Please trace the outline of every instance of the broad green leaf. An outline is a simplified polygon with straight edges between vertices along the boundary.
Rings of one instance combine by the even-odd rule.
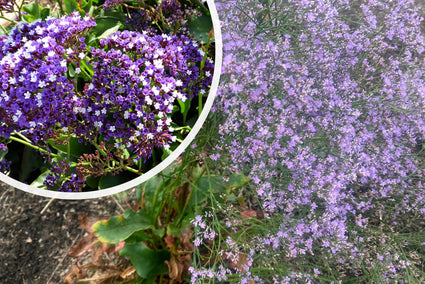
[[[141,184],[136,193],[138,198],[139,202],[141,202],[141,198],[144,191],[145,199],[145,205],[146,211],[152,214],[153,215],[155,215],[156,208],[155,208],[153,203],[156,190],[162,185],[162,179],[159,177],[155,177],[151,178],[147,181],[142,184]],[[163,196],[159,193],[156,202],[161,202]]]
[[[119,251],[120,255],[124,255],[129,257],[139,276],[144,278],[153,279],[153,280],[159,275],[169,273],[168,268],[165,261],[170,259],[170,253],[165,250],[161,250],[155,251],[149,248],[143,243],[132,243],[130,244],[126,244],[120,252]]]
[[[125,16],[122,12],[112,11],[102,11],[102,14],[96,17],[95,18],[96,22],[96,26],[92,28],[92,32],[98,37],[105,33],[108,30],[117,26],[121,26],[126,20]]]
[[[22,10],[27,14],[22,16],[24,18],[26,22],[32,22],[39,18],[39,12],[40,7],[36,7],[38,6],[34,3],[30,4],[28,4],[23,7]]]
[[[30,147],[26,146],[25,145],[21,158],[21,162],[20,166],[19,179],[21,181],[26,181],[34,171],[40,168],[44,163],[44,162],[40,154],[35,150]]]
[[[69,14],[70,14],[75,11],[79,9],[77,9],[78,7],[78,2],[77,4],[76,0],[64,0],[65,10],[66,13]]]
[[[100,177],[88,177],[85,182],[87,185],[88,186],[93,189],[98,189],[99,181],[100,181]]]
[[[47,176],[50,172],[50,170],[46,170],[48,171],[43,172],[37,179],[33,181],[30,185],[37,188],[41,188],[45,187],[44,184],[43,184]]]
[[[186,213],[192,211],[193,207],[197,206],[201,204],[206,200],[209,195],[210,190],[216,190],[223,191],[224,187],[222,183],[221,177],[217,176],[204,176],[199,179],[199,180],[196,184],[196,185],[192,187],[193,192],[192,192],[190,200],[186,209]]]
[[[36,20],[38,18],[31,16],[33,15],[24,15],[22,16],[25,21],[25,22],[30,23]]]
[[[139,231],[137,231],[132,234],[125,240],[126,244],[135,243],[139,243],[151,239],[151,235],[150,237],[145,231],[141,230]]]
[[[164,228],[158,229],[153,228],[152,230],[155,235],[162,239],[163,238],[165,234],[165,230]]]
[[[230,187],[237,187],[245,184],[249,181],[245,176],[235,174],[231,176],[227,182],[223,181],[223,177],[215,175],[206,176],[202,176],[196,184],[192,189],[194,191],[191,196],[186,212],[190,211],[193,207],[201,205],[208,197],[209,193],[216,193],[220,194],[225,193],[229,195]]]
[[[238,187],[244,185],[248,183],[248,179],[245,175],[239,174],[234,174],[230,176],[228,181],[226,183],[227,186],[236,187]]]
[[[45,8],[41,10],[40,15],[41,19],[44,20],[49,16],[50,16],[50,8]]]
[[[69,64],[68,67],[68,72],[70,77],[73,78],[75,77],[75,69],[73,65]]]
[[[198,39],[202,44],[206,44],[208,40],[208,36],[210,32],[213,28],[211,17],[206,15],[201,16],[194,19],[190,19],[188,22],[188,27],[190,32],[194,37],[197,41]],[[213,42],[214,38],[210,40]]]
[[[123,215],[119,216],[112,216],[109,220],[104,222],[100,221],[95,223],[92,227],[94,233],[98,238],[101,242],[108,243],[117,243],[125,240],[130,237],[133,233],[151,228],[153,228],[155,224],[155,220],[148,214],[141,210],[135,212],[131,210],[127,210]]]
[[[37,9],[37,5],[34,3],[30,4],[28,4],[23,7],[22,10],[27,13],[27,14],[32,16],[36,18],[38,17],[38,12],[39,10]]]
[[[80,64],[81,72],[82,70],[84,74],[87,73],[88,79],[92,79],[91,78],[94,74],[94,72],[92,66],[86,65],[88,64],[84,61],[81,61]]]
[[[90,13],[90,10],[92,10],[92,0],[86,1],[87,0],[82,0],[81,8],[87,13]]]
[[[117,24],[117,25],[113,27],[108,29],[101,34],[97,39],[104,39],[111,35],[112,34],[118,31],[122,26],[122,24],[121,23]]]
[[[74,157],[78,158],[84,154],[85,153],[91,153],[95,151],[94,147],[92,145],[88,144],[80,143],[78,138],[74,137],[71,137],[69,141],[70,147],[70,155]],[[55,149],[62,152],[67,154],[68,152],[68,145],[66,144],[56,144],[54,139],[50,139],[46,142],[50,145]],[[56,141],[56,142],[65,141],[66,141],[67,137],[68,136],[60,136]]]
[[[183,124],[186,124],[187,115],[190,109],[192,99],[188,99],[184,102],[178,99],[179,100],[177,100],[180,106],[180,110],[182,115],[183,115]]]
[[[98,184],[98,189],[104,189],[116,186],[122,184],[132,179],[124,173],[119,173],[121,174],[111,175],[106,175],[101,177]]]

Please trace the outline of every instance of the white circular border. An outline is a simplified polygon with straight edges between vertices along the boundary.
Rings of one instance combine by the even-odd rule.
[[[163,161],[145,174],[128,182],[109,188],[101,190],[79,193],[69,193],[44,190],[34,187],[16,180],[0,172],[0,180],[16,188],[36,195],[58,199],[68,199],[73,200],[98,198],[118,193],[137,186],[151,178],[166,168],[175,160],[180,156],[193,140],[205,121],[212,106],[218,87],[222,64],[222,38],[219,19],[215,5],[213,0],[206,0],[211,14],[213,25],[215,41],[215,54],[213,79],[207,100],[199,117],[194,126],[187,136],[179,146]]]

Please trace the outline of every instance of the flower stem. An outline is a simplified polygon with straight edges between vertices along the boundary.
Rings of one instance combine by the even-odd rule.
[[[144,174],[139,171],[135,169],[128,166],[126,166],[125,169],[130,172],[140,175]]]
[[[59,157],[59,156],[44,149],[38,146],[32,144],[26,141],[16,137],[10,136],[9,139],[13,141],[17,142],[32,148],[43,153],[45,153],[53,157]]]
[[[57,4],[58,3],[61,15],[65,15],[65,12],[62,5],[61,0],[57,0]]]
[[[17,23],[18,25],[18,22],[11,19],[7,18],[3,16],[0,16],[0,19],[3,19],[8,21],[16,25]],[[2,29],[4,29],[3,27]]]
[[[39,0],[35,0],[36,10],[37,17],[39,20],[40,17]]]

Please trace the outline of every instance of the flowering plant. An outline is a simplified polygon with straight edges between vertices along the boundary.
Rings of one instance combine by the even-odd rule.
[[[250,186],[233,193],[243,200],[225,196],[192,221],[199,232],[195,241],[198,248],[198,260],[191,269],[193,283],[206,283],[238,280],[242,283],[370,283],[423,282],[424,227],[421,221],[424,215],[423,144],[425,135],[424,64],[425,41],[422,27],[424,11],[413,1],[373,1],[260,0],[256,1],[216,1],[223,24],[224,61],[221,86],[216,109],[225,115],[225,122],[220,125],[221,138],[215,154],[211,156],[219,165],[219,170],[244,173],[250,177]],[[213,256],[201,253],[215,247]]]
[[[58,191],[75,192],[107,188],[121,183],[145,172],[157,164],[176,148],[191,128],[200,112],[212,79],[213,67],[212,53],[214,45],[212,33],[203,31],[200,38],[189,26],[195,22],[211,28],[211,20],[198,20],[199,16],[208,15],[205,6],[190,3],[181,4],[178,0],[154,1],[149,5],[142,1],[83,1],[68,0],[59,2],[59,13],[50,13],[49,9],[39,7],[38,2],[22,7],[17,5],[19,21],[0,37],[0,75],[2,79],[0,94],[0,114],[2,122],[0,126],[1,168],[2,172],[34,186]],[[144,10],[149,17],[142,23],[135,21],[134,14]]]

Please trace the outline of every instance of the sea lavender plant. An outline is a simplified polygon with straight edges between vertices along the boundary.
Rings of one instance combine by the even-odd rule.
[[[137,9],[130,12],[127,16],[127,24],[130,30],[139,31],[139,32],[148,31],[159,34],[166,32],[173,34],[177,33],[182,34],[189,35],[189,32],[187,28],[188,20],[201,16],[201,14],[198,10],[186,5],[182,5],[179,0],[163,0],[158,6],[154,6],[151,10],[141,9]]]
[[[87,85],[82,96],[76,100],[77,107],[74,107],[74,113],[79,114],[83,119],[84,123],[69,124],[77,135],[91,142],[95,137],[102,136],[106,140],[117,141],[115,146],[118,148],[124,145],[131,153],[137,153],[139,158],[146,159],[150,157],[153,147],[168,147],[176,138],[172,136],[171,118],[169,116],[177,99],[183,101],[191,98],[202,90],[206,90],[212,79],[212,63],[208,62],[202,71],[207,75],[201,76],[200,64],[203,58],[199,51],[199,45],[184,36],[169,36],[164,34],[152,36],[135,32],[124,31],[115,33],[104,40],[100,40],[100,48],[90,50],[93,58],[90,62],[93,66],[94,73],[92,82]]]
[[[423,183],[421,177],[422,161],[415,155],[417,146],[425,137],[425,85],[423,75],[424,38],[420,26],[422,20],[413,1],[337,1],[276,1],[241,3],[237,1],[218,2],[217,6],[224,24],[224,68],[217,110],[225,114],[227,119],[220,127],[222,141],[218,148],[222,161],[227,160],[227,168],[250,176],[266,218],[281,221],[269,233],[261,232],[247,248],[246,243],[226,246],[231,251],[244,248],[245,255],[253,259],[257,252],[277,260],[284,269],[272,280],[288,283],[322,277],[341,280],[345,277],[362,275],[362,263],[368,263],[374,270],[378,265],[371,250],[374,242],[368,238],[374,219],[393,225],[397,224],[401,215],[411,213],[424,215]],[[383,279],[403,277],[408,266],[391,245],[381,247],[392,261],[376,270]],[[244,281],[253,280],[252,262],[248,261],[245,267],[236,269]],[[334,267],[324,267],[317,255]],[[203,216],[198,222],[211,223],[210,218]],[[338,275],[329,275],[327,269],[339,271]],[[202,278],[202,270],[192,272]],[[299,270],[300,265],[307,265],[305,270]]]
[[[71,112],[74,105],[73,99],[75,95],[74,84],[66,77],[67,67],[72,61],[79,66],[81,54],[84,54],[85,46],[84,41],[80,40],[95,23],[93,19],[89,18],[81,19],[78,13],[58,19],[51,18],[44,22],[38,21],[31,23],[21,23],[11,31],[9,36],[3,36],[0,45],[0,72],[2,80],[0,99],[0,110],[2,121],[0,128],[0,137],[9,138],[11,133],[15,131],[25,134],[36,142],[42,139],[46,140],[54,135],[54,126],[58,123],[65,127],[69,122],[76,120],[76,115]]]
[[[42,152],[52,168],[43,184],[50,189],[61,189],[68,191],[81,191],[87,178],[110,174],[114,175],[123,170],[128,170],[140,174],[140,170],[129,168],[133,163],[149,159],[154,147],[169,149],[171,144],[176,141],[173,131],[171,115],[178,101],[183,102],[204,93],[212,82],[213,65],[197,42],[184,35],[151,34],[126,31],[119,31],[108,36],[94,46],[86,46],[86,36],[96,24],[94,19],[87,16],[82,18],[78,12],[57,19],[49,18],[45,21],[38,20],[31,23],[21,23],[7,35],[0,38],[0,73],[3,82],[0,91],[0,114],[3,118],[0,127],[1,142],[18,138],[10,136],[17,133],[25,138],[19,140]],[[70,139],[78,139],[81,144],[94,146],[97,151],[79,156],[77,162],[71,162]],[[58,149],[68,154],[66,158],[51,152],[50,146],[56,149],[67,144],[69,149]]]
[[[106,0],[104,3],[103,8],[106,10],[108,10],[121,4],[125,1],[123,0]]]

